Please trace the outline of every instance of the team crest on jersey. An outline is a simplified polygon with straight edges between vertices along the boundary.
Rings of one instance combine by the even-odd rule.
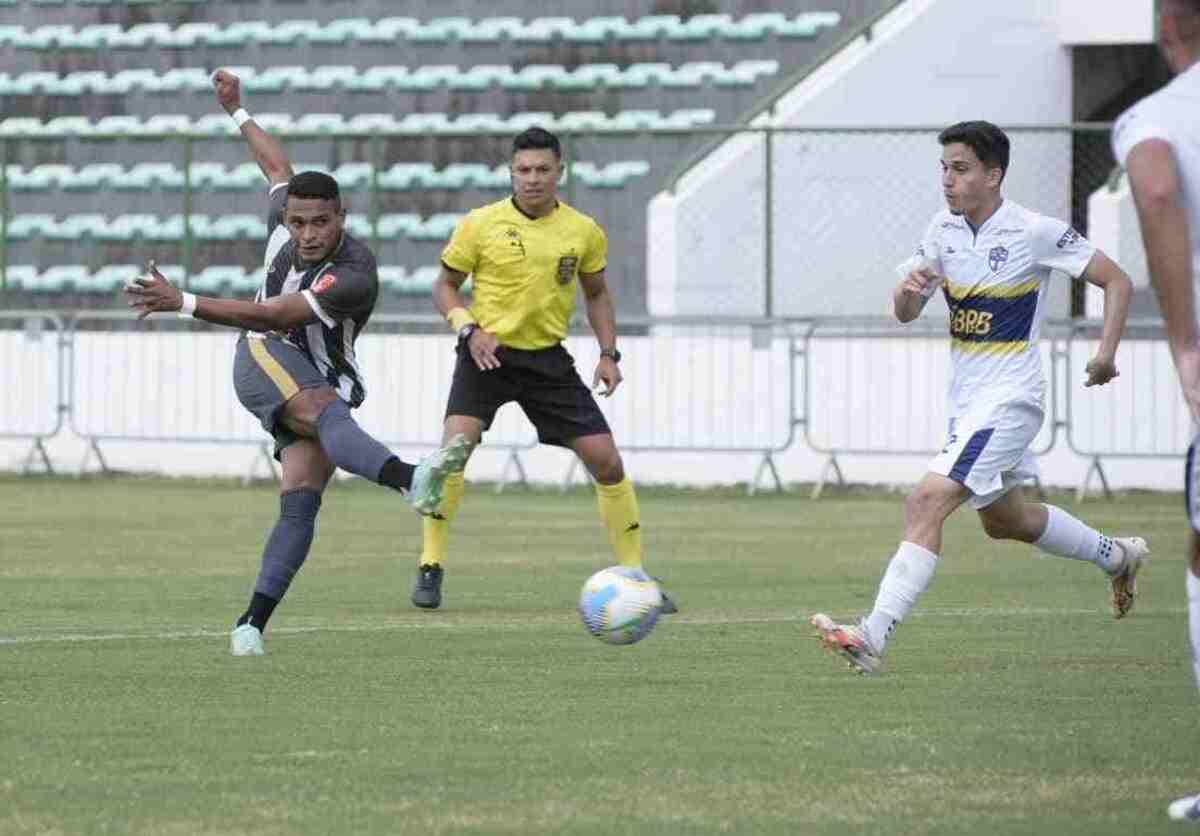
[[[994,272],[999,271],[1007,261],[1009,253],[1005,247],[1001,246],[996,246],[989,251],[988,258],[989,267]]]
[[[579,261],[579,257],[573,254],[560,258],[558,264],[557,279],[560,284],[567,285],[574,277]]]
[[[337,283],[337,277],[331,273],[327,273],[323,275],[313,284],[311,289],[313,293],[320,294],[332,288]]]
[[[1078,243],[1081,237],[1077,231],[1069,227],[1057,241],[1057,248],[1062,249],[1068,246]]]

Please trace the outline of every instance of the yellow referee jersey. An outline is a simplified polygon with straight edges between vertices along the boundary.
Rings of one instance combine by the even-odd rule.
[[[574,308],[578,273],[597,273],[605,268],[607,261],[607,239],[598,222],[560,201],[554,211],[542,218],[529,218],[510,197],[472,211],[460,222],[442,254],[442,262],[451,269],[473,276],[474,303],[469,310],[483,329],[495,333],[503,345],[521,349],[537,349],[552,346],[565,339]]]

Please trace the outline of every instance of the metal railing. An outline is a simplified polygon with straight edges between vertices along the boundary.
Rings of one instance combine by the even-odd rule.
[[[881,318],[818,318],[806,320],[728,320],[679,317],[622,322],[623,386],[617,398],[599,400],[623,451],[758,455],[759,463],[748,488],[753,494],[768,476],[777,491],[785,486],[775,459],[798,443],[828,458],[812,496],[816,498],[830,480],[845,484],[840,462],[851,456],[930,456],[945,440],[946,333],[929,323],[902,328]],[[232,331],[166,321],[135,332],[121,324],[128,314],[0,312],[0,345],[4,358],[5,407],[0,413],[0,438],[31,440],[25,471],[35,459],[52,471],[45,442],[68,428],[88,444],[81,472],[94,455],[102,472],[109,470],[101,445],[113,442],[196,443],[254,446],[270,462],[268,439],[252,416],[238,405],[229,380],[236,335]],[[1082,369],[1096,347],[1097,322],[1063,320],[1045,324],[1042,352],[1047,379],[1046,420],[1033,449],[1041,456],[1055,449],[1061,439],[1090,466],[1078,493],[1082,499],[1095,476],[1108,494],[1104,462],[1115,459],[1164,459],[1183,455],[1192,434],[1192,421],[1180,394],[1160,323],[1132,321],[1117,358],[1121,376],[1110,386],[1084,389]],[[358,344],[370,394],[358,418],[370,432],[394,447],[436,447],[455,359],[452,340],[432,317],[380,316]],[[500,484],[527,478],[521,456],[538,443],[531,426],[511,404],[502,410],[486,439],[489,446],[508,455]],[[573,335],[567,342],[582,377],[588,382],[598,353],[591,335]],[[573,462],[562,482],[569,485],[578,469]]]

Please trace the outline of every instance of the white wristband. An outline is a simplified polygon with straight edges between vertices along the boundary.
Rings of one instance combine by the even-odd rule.
[[[196,295],[188,292],[182,292],[182,298],[181,307],[178,313],[179,318],[186,319],[192,318],[196,309],[197,301]]]
[[[239,128],[247,121],[252,119],[251,115],[243,108],[239,108],[235,112],[231,114],[231,117]]]

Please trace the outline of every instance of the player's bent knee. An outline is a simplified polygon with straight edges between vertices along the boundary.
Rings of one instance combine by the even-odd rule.
[[[282,416],[282,420],[289,429],[305,437],[316,437],[318,419],[327,406],[338,399],[338,395],[330,386],[320,387],[302,390],[286,402]]]

